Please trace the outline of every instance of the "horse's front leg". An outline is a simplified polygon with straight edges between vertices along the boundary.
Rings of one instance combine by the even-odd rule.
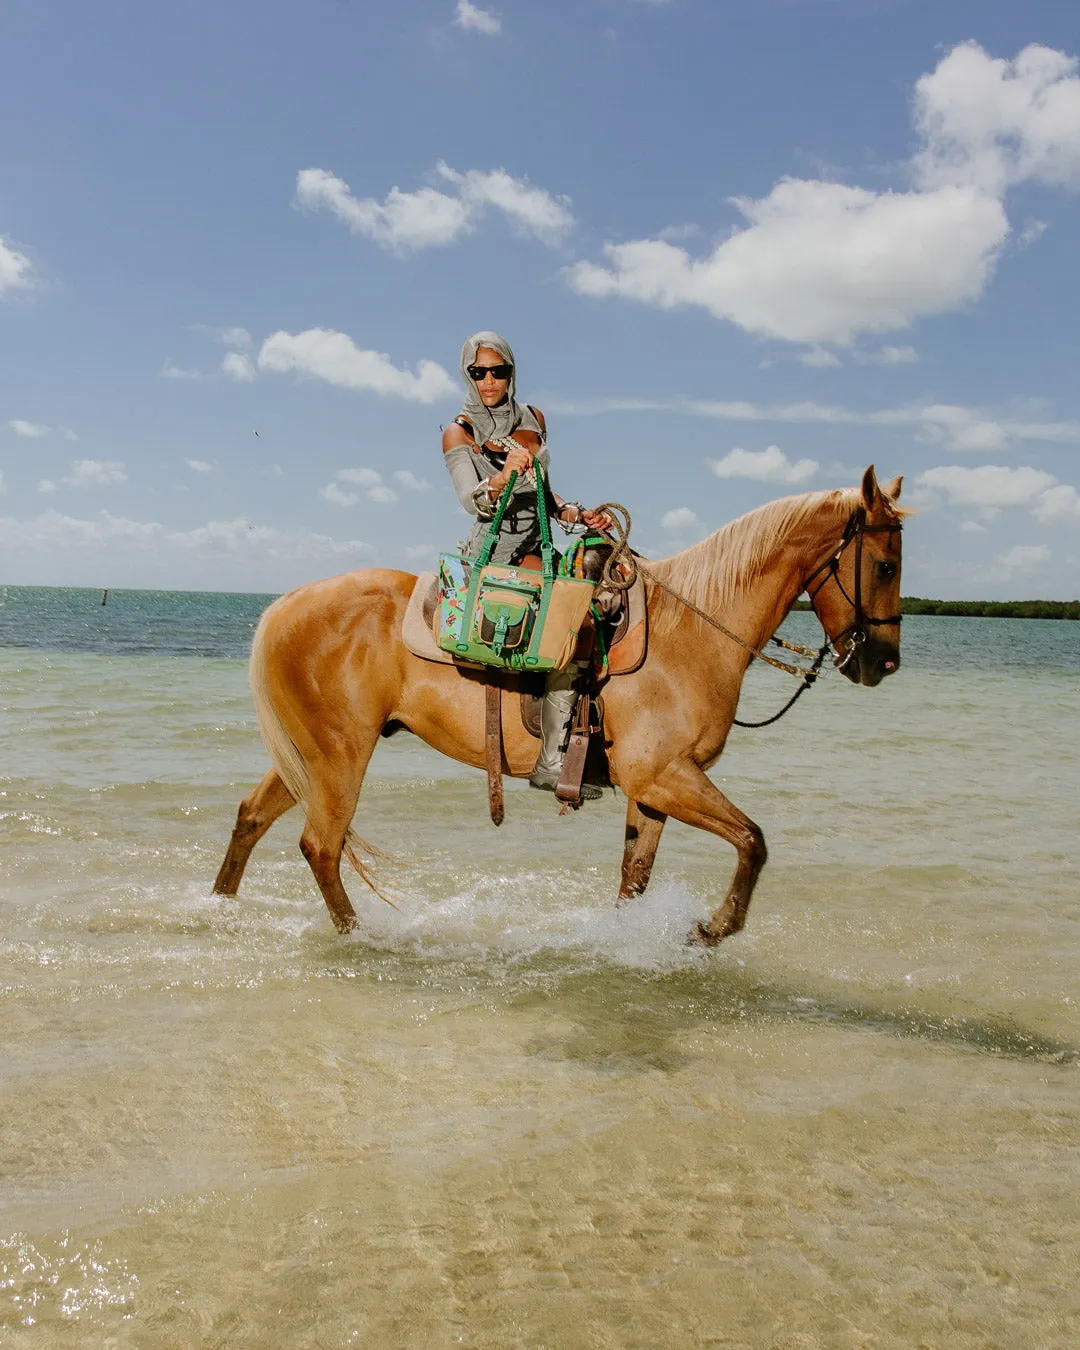
[[[722,906],[713,912],[707,924],[697,924],[697,938],[707,945],[715,945],[743,928],[754,887],[767,858],[767,850],[761,829],[725,797],[696,763],[688,758],[672,763],[660,773],[653,784],[634,794],[642,805],[691,825],[719,835],[735,847],[738,857],[736,871]]]
[[[643,806],[631,799],[628,803],[627,811],[621,881],[618,899],[619,903],[643,894],[648,884],[663,828],[667,818],[666,814]]]

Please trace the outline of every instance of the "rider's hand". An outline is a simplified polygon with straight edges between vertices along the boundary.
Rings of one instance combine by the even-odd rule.
[[[587,509],[582,512],[582,521],[591,528],[606,531],[611,530],[615,523],[613,519],[607,512]]]
[[[503,468],[489,479],[489,490],[494,493],[501,493],[508,484],[511,473],[516,472],[520,476],[532,468],[534,455],[528,449],[510,449],[507,453]]]

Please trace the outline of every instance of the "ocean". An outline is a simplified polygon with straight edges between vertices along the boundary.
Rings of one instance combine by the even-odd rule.
[[[356,828],[392,856],[380,863],[397,910],[346,877],[362,926],[339,938],[298,849],[300,812],[287,813],[257,848],[237,899],[210,894],[240,800],[267,768],[247,688],[245,656],[264,596],[100,591],[0,586],[0,1086],[0,1345],[14,1347],[636,1347],[721,1345],[755,1350],[1074,1347],[1080,1338],[1080,1008],[1080,890],[1075,873],[1080,759],[1080,623],[907,617],[899,673],[872,691],[828,677],[774,728],[735,732],[713,776],[764,829],[771,852],[743,933],[710,952],[684,942],[725,891],[735,854],[719,840],[670,823],[645,897],[616,909],[624,803],[616,794],[562,818],[550,798],[508,781],[505,826],[487,821],[484,777],[401,735],[379,745],[361,796]],[[765,716],[790,695],[785,676],[751,671],[740,715]],[[796,614],[785,631],[814,640],[814,617]]]

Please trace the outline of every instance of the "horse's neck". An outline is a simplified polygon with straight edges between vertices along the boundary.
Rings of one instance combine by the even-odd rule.
[[[774,634],[792,608],[808,579],[835,546],[843,527],[843,516],[830,504],[825,504],[820,512],[807,520],[792,534],[779,539],[758,570],[713,617],[756,651],[760,651]],[[704,661],[716,660],[730,674],[735,669],[740,679],[753,658],[751,652],[717,628],[709,625],[688,610],[673,634],[677,643],[690,640]]]

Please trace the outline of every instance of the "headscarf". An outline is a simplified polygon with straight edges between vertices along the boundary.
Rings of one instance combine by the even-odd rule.
[[[485,330],[475,333],[466,339],[462,349],[460,370],[467,393],[462,413],[473,426],[476,443],[482,445],[488,441],[501,439],[520,429],[535,431],[543,442],[544,434],[537,420],[528,407],[520,405],[515,401],[516,365],[511,347],[497,332]],[[468,367],[476,363],[477,353],[482,346],[496,351],[504,362],[514,367],[504,401],[494,408],[487,408],[481,399],[477,385],[468,374]]]

